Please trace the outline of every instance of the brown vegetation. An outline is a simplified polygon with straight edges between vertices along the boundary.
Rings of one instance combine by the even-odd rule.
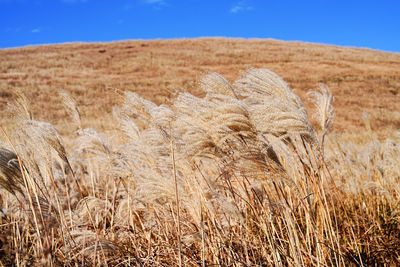
[[[336,115],[334,128],[340,132],[344,130],[350,132],[359,131],[363,128],[362,113],[368,111],[374,130],[398,129],[400,125],[400,113],[398,105],[400,98],[400,54],[382,52],[371,50],[293,42],[284,42],[275,40],[206,38],[205,39],[134,41],[86,44],[82,43],[29,47],[0,50],[0,110],[5,110],[8,102],[17,88],[22,89],[30,100],[34,118],[54,123],[63,133],[72,134],[65,126],[65,114],[57,92],[60,88],[71,94],[77,101],[81,110],[84,125],[102,129],[110,129],[112,124],[111,113],[112,107],[122,101],[115,90],[136,92],[140,95],[158,103],[164,103],[175,96],[175,92],[185,90],[196,95],[202,94],[196,85],[197,80],[207,71],[216,71],[231,81],[240,77],[240,70],[244,70],[249,66],[270,69],[283,77],[303,100],[307,91],[323,83],[332,91],[335,98]],[[10,124],[6,116],[1,116],[1,123]]]
[[[48,265],[53,266],[167,266],[176,265],[199,266],[395,266],[400,260],[400,155],[399,114],[397,106],[400,55],[376,51],[264,40],[196,39],[197,40],[138,41],[103,44],[71,44],[3,50],[0,77],[2,100],[0,163],[0,263],[6,266]],[[270,70],[246,66],[268,67],[284,77],[289,83]],[[309,93],[309,88],[320,88]],[[298,88],[295,94],[290,87]]]

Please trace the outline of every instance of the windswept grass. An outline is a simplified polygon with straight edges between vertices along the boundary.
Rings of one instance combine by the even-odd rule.
[[[88,128],[82,128],[80,113],[75,101],[65,92],[60,92],[71,119],[69,126],[75,129],[75,142],[66,147],[56,128],[48,123],[33,120],[26,100],[21,94],[13,105],[20,127],[13,132],[2,131],[7,140],[0,152],[1,218],[0,217],[1,265],[96,266],[169,266],[173,265],[204,266],[216,265],[227,266],[393,266],[400,261],[400,219],[399,215],[400,137],[380,141],[370,130],[367,145],[361,146],[341,140],[341,136],[327,134],[333,119],[332,95],[326,87],[321,86],[321,91],[311,93],[318,112],[319,129],[313,128],[303,103],[282,78],[270,70],[249,68],[233,85],[216,73],[210,73],[200,80],[204,98],[181,92],[169,105],[158,105],[131,92],[121,93],[126,101],[112,112],[118,126],[109,136]]]

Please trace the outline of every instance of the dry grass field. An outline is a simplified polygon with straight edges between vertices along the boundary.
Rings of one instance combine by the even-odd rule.
[[[0,266],[397,266],[400,259],[400,54],[361,49],[275,40],[203,38],[199,39],[136,41],[85,44],[81,43],[28,47],[0,50]]]
[[[375,130],[398,129],[400,125],[400,109],[398,105],[400,98],[400,54],[379,52],[372,50],[272,40],[252,40],[213,38],[202,39],[139,41],[87,44],[80,43],[10,49],[0,50],[0,109],[5,111],[7,101],[12,100],[13,91],[18,88],[23,90],[30,102],[34,118],[47,121],[59,126],[61,131],[70,134],[64,125],[68,123],[57,92],[60,89],[67,91],[78,103],[84,118],[83,123],[92,127],[107,128],[110,124],[112,107],[123,100],[114,91],[133,91],[160,104],[175,96],[176,91],[187,91],[196,95],[202,95],[195,82],[207,71],[218,72],[231,82],[241,76],[240,72],[248,67],[267,68],[277,73],[304,99],[306,92],[317,87],[319,83],[324,83],[334,93],[336,114],[334,130],[352,132],[363,129],[362,112],[368,112]],[[1,116],[1,122],[7,121],[7,116]]]

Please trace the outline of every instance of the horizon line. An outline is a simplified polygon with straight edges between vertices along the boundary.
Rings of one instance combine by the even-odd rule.
[[[312,45],[332,46],[335,47],[355,49],[370,50],[379,52],[388,53],[400,54],[400,51],[383,50],[383,49],[368,47],[364,46],[346,45],[327,43],[317,42],[298,40],[289,40],[279,39],[271,37],[245,37],[225,36],[221,36],[207,36],[185,37],[172,37],[164,38],[162,37],[150,38],[122,39],[118,40],[96,41],[88,40],[90,41],[81,41],[77,40],[75,41],[55,42],[51,43],[29,44],[19,46],[1,47],[0,45],[0,51],[27,48],[33,47],[48,46],[52,46],[74,44],[104,44],[124,42],[130,42],[141,41],[145,42],[160,41],[186,40],[211,39],[218,39],[249,40],[266,40],[282,42],[293,43],[302,43]]]

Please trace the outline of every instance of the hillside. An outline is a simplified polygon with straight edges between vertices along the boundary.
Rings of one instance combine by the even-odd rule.
[[[186,90],[197,95],[201,94],[195,82],[207,71],[218,72],[232,82],[241,76],[240,70],[245,70],[248,66],[271,69],[285,79],[294,90],[304,99],[308,90],[317,88],[319,83],[323,83],[332,91],[335,98],[334,104],[336,113],[334,131],[341,131],[351,132],[363,129],[362,113],[367,111],[370,116],[373,130],[380,132],[400,128],[400,54],[371,50],[296,42],[286,42],[268,39],[242,39],[202,38],[197,39],[162,40],[146,41],[141,40],[105,43],[76,43],[27,47],[0,50],[0,108],[3,112],[0,121],[3,126],[13,124],[7,113],[6,103],[11,100],[16,89],[22,89],[30,101],[34,118],[51,122],[64,134],[70,134],[69,129],[64,127],[68,120],[57,91],[62,89],[70,93],[77,101],[81,110],[84,125],[103,130],[113,127],[111,115],[112,107],[123,100],[115,89],[121,91],[128,90],[138,92],[140,95],[162,104],[175,95],[176,91]]]

